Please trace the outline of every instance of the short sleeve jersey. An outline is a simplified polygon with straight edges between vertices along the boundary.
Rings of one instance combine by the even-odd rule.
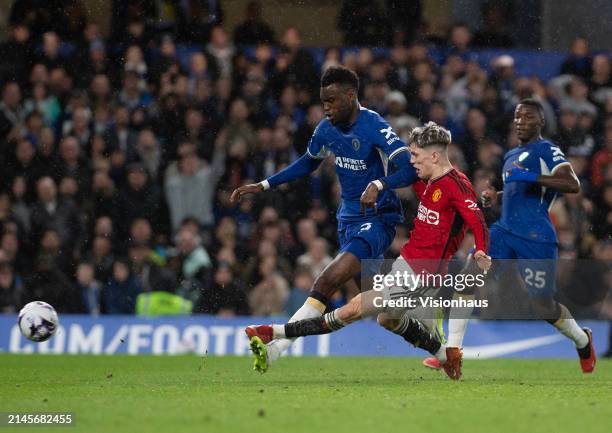
[[[542,175],[548,175],[554,173],[559,167],[569,164],[563,152],[558,146],[547,140],[537,140],[511,150],[505,154],[503,167],[502,178],[504,182],[502,202],[502,213],[497,225],[519,237],[538,242],[556,243],[557,239],[555,231],[549,216],[549,210],[558,193],[557,191],[535,183],[519,182],[506,183],[506,177],[511,168],[518,165],[529,171]]]

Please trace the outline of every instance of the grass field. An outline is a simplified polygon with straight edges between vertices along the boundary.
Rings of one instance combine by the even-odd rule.
[[[71,412],[75,414],[76,426],[66,430],[73,432],[224,432],[285,433],[331,431],[335,433],[382,431],[423,432],[608,432],[612,431],[612,362],[600,361],[594,375],[587,376],[580,373],[577,361],[561,360],[495,360],[465,361],[464,378],[458,383],[451,382],[441,373],[424,369],[417,358],[287,358],[279,362],[264,376],[250,370],[250,359],[234,357],[70,356],[0,355],[0,412]],[[19,427],[15,432],[42,431],[51,429]],[[55,432],[65,430],[54,427]]]

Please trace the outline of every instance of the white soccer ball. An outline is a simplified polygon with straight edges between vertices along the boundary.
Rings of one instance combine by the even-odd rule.
[[[40,301],[35,301],[29,303],[22,308],[19,314],[18,320],[18,324],[22,334],[31,341],[40,342],[48,340],[57,330],[59,322],[57,313],[53,307],[47,303]]]

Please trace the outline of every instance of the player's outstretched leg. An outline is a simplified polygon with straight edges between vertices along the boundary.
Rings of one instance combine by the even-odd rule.
[[[256,358],[259,354],[261,342],[278,339],[294,338],[311,335],[320,335],[336,331],[351,323],[360,319],[365,316],[375,316],[381,309],[376,307],[373,299],[380,296],[380,292],[368,291],[356,296],[347,304],[338,309],[326,314],[322,317],[306,319],[279,325],[259,325],[247,327],[246,331],[251,339],[252,348]],[[379,314],[379,323],[401,336],[414,345],[422,348],[439,357],[444,364],[444,368],[451,379],[458,379],[460,375],[461,356],[456,360],[443,345],[438,336],[418,320],[411,318],[405,315],[400,319],[386,319]],[[269,356],[265,358],[259,362],[264,364],[263,371],[267,370]],[[255,369],[262,371],[258,366],[256,359]]]
[[[584,373],[590,373],[594,370],[596,363],[596,352],[593,343],[592,333],[590,329],[586,328],[581,328],[577,323],[567,308],[563,305],[549,298],[533,300],[533,305],[537,312],[544,318],[547,311],[558,311],[553,317],[557,317],[557,319],[546,320],[553,325],[560,333],[573,341],[575,345],[579,358],[581,368]]]
[[[366,292],[356,296],[348,303],[341,307],[326,314],[321,317],[313,318],[291,322],[281,325],[270,325],[274,339],[296,338],[304,336],[326,334],[336,331],[353,322],[359,320],[365,315],[373,315],[374,313],[370,311],[364,311],[362,297],[369,296],[370,292]]]
[[[322,316],[313,318],[300,320],[283,324],[249,326],[246,330],[247,334],[252,338],[256,336],[262,339],[262,341],[291,339],[305,336],[326,334],[336,331],[353,322],[359,320],[365,316],[376,316],[380,310],[374,306],[373,298],[380,297],[380,293],[372,290],[357,295],[345,305]]]
[[[359,259],[350,252],[345,252],[338,255],[322,272],[317,278],[308,298],[302,307],[289,319],[289,323],[300,321],[312,318],[317,318],[322,316],[326,308],[328,300],[334,292],[361,271],[361,265]],[[250,340],[255,336],[259,337],[266,346],[265,355],[253,353],[255,360],[255,364],[265,365],[266,372],[269,365],[280,357],[291,345],[295,338],[284,338],[267,339],[265,327],[250,327],[245,330]]]
[[[282,325],[258,325],[248,326],[245,331],[250,340],[250,345],[254,358],[254,369],[262,373],[266,372],[270,364],[270,358],[269,349],[275,341],[290,341],[298,337],[310,335],[317,335],[329,333],[342,328],[347,324],[359,319],[362,315],[361,302],[361,294],[355,297],[347,304],[342,307],[324,315],[323,317],[317,317],[290,322]]]

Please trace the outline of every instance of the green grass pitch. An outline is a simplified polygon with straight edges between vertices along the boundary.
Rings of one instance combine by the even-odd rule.
[[[244,432],[287,433],[328,431],[339,432],[513,432],[610,432],[612,427],[612,361],[600,361],[593,375],[582,375],[577,360],[485,360],[464,362],[464,378],[458,383],[452,382],[439,372],[425,370],[416,358],[286,358],[275,364],[265,376],[252,371],[250,359],[245,357],[64,356],[12,355],[0,355],[0,412],[73,412],[77,426],[68,428],[0,428],[0,431],[53,431],[118,433],[123,432]]]

